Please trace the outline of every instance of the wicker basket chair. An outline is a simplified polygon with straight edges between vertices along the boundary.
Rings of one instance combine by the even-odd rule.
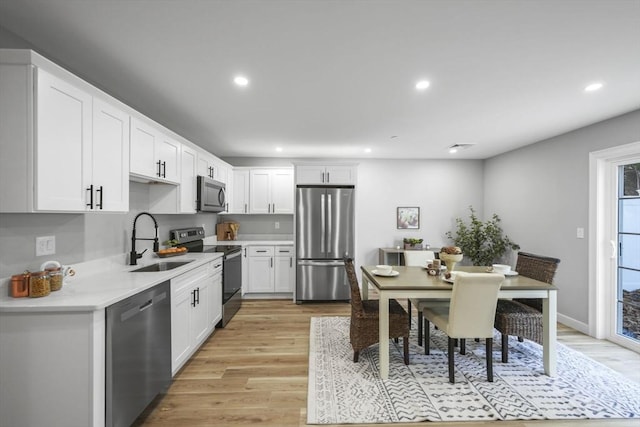
[[[345,267],[351,290],[351,309],[350,340],[354,353],[354,362],[358,362],[359,355],[360,351],[370,346],[379,342],[379,300],[362,300],[358,282],[352,258],[344,259]],[[410,328],[408,320],[408,314],[404,309],[395,299],[389,300],[389,338],[403,338],[403,344],[404,364],[409,365],[409,332]]]
[[[518,337],[521,342],[526,338],[538,343],[542,342],[543,321],[542,316],[542,299],[516,299],[514,300],[499,300],[496,311],[494,326],[501,334],[502,363],[508,362],[508,336],[513,335]],[[515,270],[522,276],[552,284],[560,259],[523,252],[519,252]]]

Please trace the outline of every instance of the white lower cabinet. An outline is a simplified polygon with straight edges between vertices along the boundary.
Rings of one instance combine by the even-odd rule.
[[[221,319],[222,307],[222,260],[217,260],[179,276],[171,280],[172,316],[172,375],[175,375],[184,364],[195,352],[214,329],[217,322]]]
[[[248,246],[248,280],[246,293],[261,294],[288,293],[292,293],[295,279],[294,271],[293,246],[268,246]]]

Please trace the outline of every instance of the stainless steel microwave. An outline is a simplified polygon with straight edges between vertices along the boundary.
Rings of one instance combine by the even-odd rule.
[[[226,201],[225,184],[203,176],[197,176],[197,210],[204,212],[219,212],[226,211]]]

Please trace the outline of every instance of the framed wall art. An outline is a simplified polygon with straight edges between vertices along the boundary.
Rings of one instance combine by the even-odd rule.
[[[420,229],[420,207],[397,207],[397,229]]]

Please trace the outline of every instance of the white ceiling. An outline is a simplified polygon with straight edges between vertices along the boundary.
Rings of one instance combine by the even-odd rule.
[[[640,108],[640,0],[558,0],[538,1],[516,0],[439,1],[237,0],[0,0],[0,25],[36,46],[38,51],[188,139],[222,157],[417,158],[450,158],[446,148],[454,144],[476,144],[454,157],[473,159],[488,157]],[[241,90],[231,80],[239,72],[249,77],[251,85]],[[584,87],[594,81],[604,82],[603,90],[585,94]],[[421,93],[414,89],[419,79],[428,79],[432,85]]]

